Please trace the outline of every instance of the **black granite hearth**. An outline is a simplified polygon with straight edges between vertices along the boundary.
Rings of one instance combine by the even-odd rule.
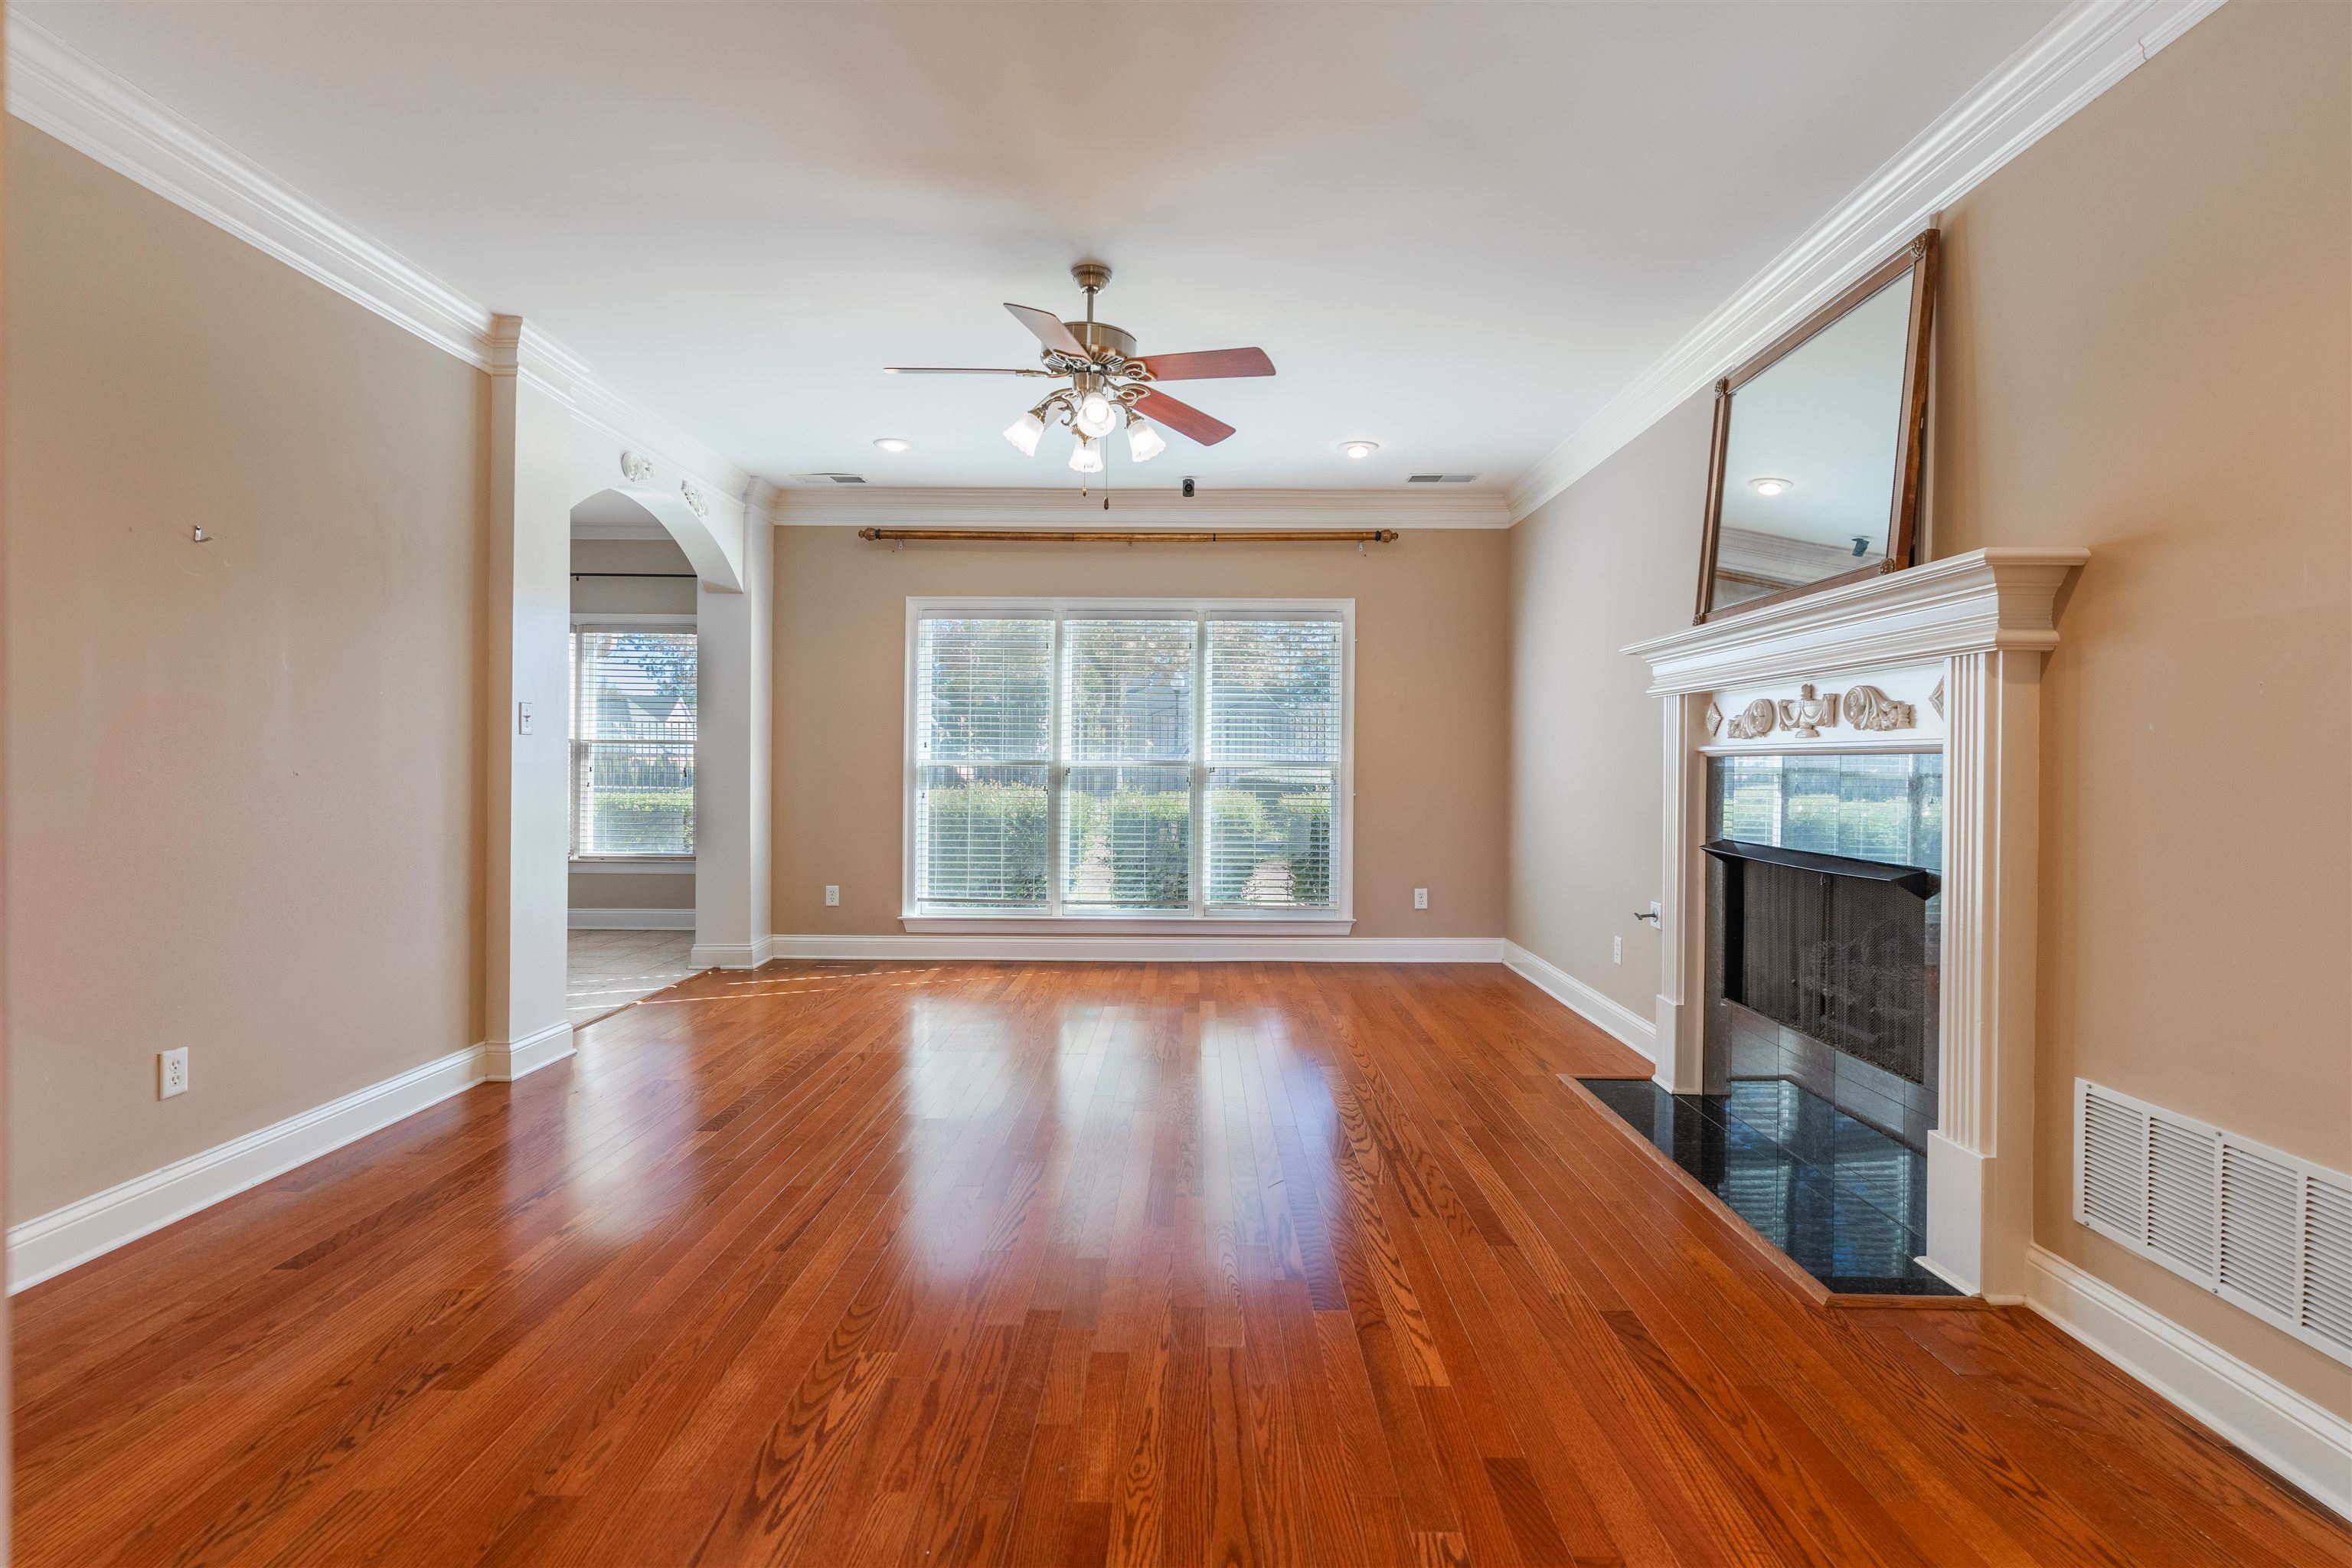
[[[1583,1079],[1580,1082],[1833,1293],[1957,1296],[1956,1290],[1913,1261],[1924,1251],[1926,1164],[1924,1156],[1786,1079],[1734,1080],[1722,1095],[1673,1095],[1648,1080]]]

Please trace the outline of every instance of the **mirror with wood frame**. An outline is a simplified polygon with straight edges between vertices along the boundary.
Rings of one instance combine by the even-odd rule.
[[[1930,228],[1717,384],[1696,621],[1703,622],[1912,565],[1922,459],[1938,234]]]

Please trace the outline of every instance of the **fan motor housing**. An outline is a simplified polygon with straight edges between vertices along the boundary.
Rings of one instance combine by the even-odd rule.
[[[1134,335],[1108,323],[1076,321],[1063,323],[1086,349],[1090,359],[1097,363],[1112,357],[1126,360],[1135,357],[1136,346]]]

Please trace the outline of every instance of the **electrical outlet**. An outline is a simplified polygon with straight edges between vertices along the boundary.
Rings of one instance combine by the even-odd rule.
[[[841,901],[841,892],[839,885],[826,885],[824,889],[824,902],[827,907],[838,907]]]
[[[186,1092],[189,1086],[189,1050],[186,1047],[158,1053],[158,1099],[168,1099]]]
[[[1413,892],[1413,909],[1418,910],[1427,910],[1429,906],[1429,889],[1425,888],[1414,888]]]
[[[1612,963],[1622,965],[1622,936],[1612,936]]]

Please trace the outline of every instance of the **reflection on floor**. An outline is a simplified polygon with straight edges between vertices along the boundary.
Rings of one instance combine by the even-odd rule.
[[[1913,1261],[1924,1251],[1926,1167],[1925,1157],[1787,1079],[1735,1080],[1725,1095],[1674,1095],[1647,1080],[1584,1079],[1579,1081],[1829,1289],[1842,1293],[1954,1295],[1957,1291]]]
[[[673,984],[693,973],[688,963],[693,938],[689,931],[573,931],[569,933],[567,1016],[574,1027],[609,1014],[643,996]]]

